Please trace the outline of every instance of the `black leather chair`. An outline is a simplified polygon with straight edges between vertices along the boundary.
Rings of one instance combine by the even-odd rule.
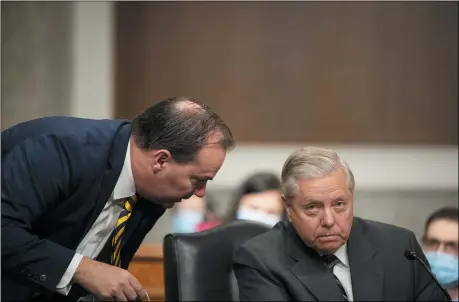
[[[232,268],[232,257],[235,250],[245,241],[271,229],[267,225],[246,221],[236,221],[201,232],[188,234],[169,234],[165,236],[163,244],[164,259],[165,301],[238,301],[239,297],[237,283]]]

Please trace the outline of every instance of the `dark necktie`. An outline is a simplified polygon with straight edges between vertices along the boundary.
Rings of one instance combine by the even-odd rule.
[[[322,258],[327,266],[333,271],[333,267],[339,262],[339,259],[334,255],[323,255]],[[342,284],[335,274],[333,274],[334,277],[339,287],[343,297],[344,297],[345,301],[348,301],[348,297],[346,292]]]
[[[134,195],[125,200],[123,209],[121,212],[116,224],[113,234],[112,245],[112,249],[111,264],[120,267],[121,265],[121,259],[120,252],[121,254],[120,248],[121,242],[126,225],[132,213],[132,209],[137,199],[137,195]]]

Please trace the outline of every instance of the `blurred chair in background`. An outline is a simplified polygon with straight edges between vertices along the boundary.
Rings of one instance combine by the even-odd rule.
[[[459,276],[458,267],[458,261],[459,249],[458,245],[459,237],[459,229],[458,208],[446,207],[438,210],[432,214],[427,220],[425,226],[425,233],[422,240],[426,258],[428,260],[432,270],[443,287],[447,290],[453,301],[458,301],[459,296],[458,283]]]
[[[232,269],[232,259],[235,249],[247,240],[256,236],[270,229],[268,225],[249,221],[236,221],[201,232],[189,234],[169,234],[165,236],[163,244],[164,263],[165,301],[239,301],[237,282]]]
[[[173,209],[173,232],[178,233],[189,233],[201,231],[215,226],[220,224],[222,222],[215,213],[213,204],[214,202],[210,194],[207,192],[205,197],[201,198],[194,195],[188,199],[185,199],[175,205]]]
[[[245,179],[236,191],[229,214],[226,218],[226,222],[230,222],[236,220],[249,220],[264,223],[273,226],[278,222],[286,218],[285,212],[282,201],[280,189],[280,180],[275,174],[266,172],[258,172]]]

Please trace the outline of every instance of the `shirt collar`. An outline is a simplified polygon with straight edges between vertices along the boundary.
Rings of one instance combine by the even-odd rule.
[[[349,267],[349,262],[347,252],[347,244],[345,244],[339,248],[334,254],[337,257],[341,264],[342,264],[347,267]],[[321,252],[317,251],[320,256],[321,256],[325,255]]]
[[[343,264],[347,267],[349,267],[349,262],[347,252],[347,244],[345,244],[339,248],[334,254],[340,261]]]
[[[136,190],[134,180],[131,167],[131,161],[130,146],[131,142],[129,140],[128,144],[125,158],[123,166],[120,175],[113,191],[113,199],[116,200],[130,197],[136,194]]]

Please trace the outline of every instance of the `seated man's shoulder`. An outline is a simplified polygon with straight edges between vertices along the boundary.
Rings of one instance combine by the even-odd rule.
[[[361,226],[363,233],[367,236],[376,240],[386,240],[392,242],[398,239],[403,240],[407,240],[415,234],[412,231],[402,227],[382,222],[367,219],[357,218],[355,219]]]
[[[247,252],[254,253],[258,255],[267,255],[272,253],[266,253],[268,251],[273,252],[275,249],[282,248],[285,236],[285,229],[286,227],[284,222],[280,222],[275,226],[271,229],[246,241],[236,250],[236,254],[239,254]]]

